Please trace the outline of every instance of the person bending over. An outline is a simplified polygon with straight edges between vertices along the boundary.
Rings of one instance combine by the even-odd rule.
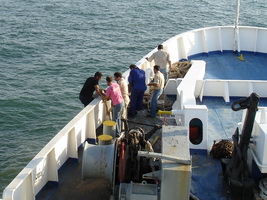
[[[94,91],[96,91],[98,95],[101,95],[101,92],[99,86],[99,81],[100,81],[102,77],[102,73],[100,72],[96,72],[94,76],[95,77],[89,77],[85,82],[82,89],[81,89],[79,97],[80,101],[84,104],[84,108],[85,107],[91,102],[94,100],[93,95]]]
[[[106,93],[105,95],[101,95],[103,101],[107,100],[111,100],[113,107],[113,121],[117,122],[116,123],[116,130],[117,136],[119,136],[121,131],[121,116],[124,105],[124,101],[121,92],[120,87],[117,83],[113,83],[112,81],[112,77],[111,76],[107,76],[106,79],[108,87],[109,86],[106,91]]]

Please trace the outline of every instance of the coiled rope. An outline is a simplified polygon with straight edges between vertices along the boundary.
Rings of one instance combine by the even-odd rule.
[[[233,150],[233,143],[231,141],[227,140],[221,140],[220,142],[216,143],[215,139],[214,142],[214,143],[210,152],[210,156],[211,156],[216,159],[227,158],[231,158]]]

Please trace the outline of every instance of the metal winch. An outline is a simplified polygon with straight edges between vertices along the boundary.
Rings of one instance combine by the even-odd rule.
[[[101,143],[102,145],[85,144],[83,159],[82,170],[84,179],[89,178],[100,178],[108,180],[112,186],[113,196],[119,199],[130,200],[138,200],[141,198],[151,199],[151,200],[179,198],[180,199],[189,199],[190,191],[191,163],[189,153],[189,146],[186,135],[187,131],[184,127],[171,126],[165,127],[164,125],[162,136],[162,153],[155,153],[143,129],[139,127],[135,127],[125,132],[125,134],[116,139],[110,144],[107,142]],[[176,188],[182,188],[173,190],[172,187],[174,184]],[[181,148],[185,149],[187,151],[181,151]],[[171,184],[171,188],[167,185]]]
[[[84,149],[82,164],[82,175],[83,179],[90,178],[102,178],[107,180],[112,184],[114,183],[115,179],[115,169],[117,145],[117,143],[113,143],[108,145],[94,145],[87,143],[86,142]]]

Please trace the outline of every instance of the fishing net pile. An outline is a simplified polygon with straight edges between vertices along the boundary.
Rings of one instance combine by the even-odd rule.
[[[173,63],[168,73],[169,79],[174,78],[183,78],[190,68],[192,64],[191,62],[187,61],[182,61],[184,62],[179,62]],[[157,105],[158,109],[163,110],[172,110],[172,105],[173,103],[166,95],[162,94],[158,100]],[[152,94],[153,94],[154,87],[152,86],[151,85],[149,93],[145,93],[143,99],[143,106],[145,107],[149,107],[150,102]]]
[[[214,143],[210,152],[210,155],[214,158],[218,159],[225,158],[231,158],[233,150],[233,143],[231,141],[227,140],[221,140],[220,142],[216,143],[215,139],[214,142]]]
[[[191,62],[187,61],[182,61],[184,62],[179,62],[172,64],[172,65],[169,71],[169,79],[174,78],[183,78],[190,68],[192,64]]]
[[[170,100],[166,95],[162,94],[159,98],[157,102],[157,108],[160,110],[172,110],[173,101]],[[153,89],[151,86],[149,93],[145,93],[143,99],[143,105],[144,107],[149,108],[151,99],[153,93]]]

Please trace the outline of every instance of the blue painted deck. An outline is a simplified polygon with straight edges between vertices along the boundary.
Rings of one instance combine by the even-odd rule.
[[[233,52],[215,53],[216,52],[208,54],[203,54],[190,57],[190,60],[204,60],[206,63],[206,72],[205,79],[218,79],[241,80],[267,80],[267,54],[252,53],[246,52],[242,53],[245,61],[240,61],[237,54]]]
[[[191,192],[201,200],[211,200],[215,199],[222,200],[230,200],[229,190],[223,177],[221,165],[220,161],[213,158],[197,151],[194,153],[192,153],[192,169],[191,188]],[[237,126],[237,123],[241,121],[243,111],[233,111],[231,108],[231,104],[241,98],[230,98],[230,103],[225,103],[224,99],[220,97],[205,97],[201,103],[198,99],[197,102],[199,104],[205,104],[208,108],[208,118],[209,122],[208,126],[209,142],[209,148],[211,148],[214,139],[218,142],[222,139],[231,139]],[[267,98],[261,98],[258,106],[267,106]]]
[[[192,166],[191,189],[191,193],[196,196],[200,200],[229,200],[230,198],[229,188],[224,180],[221,164],[220,160],[217,160],[207,155],[194,153],[192,156]]]
[[[209,54],[201,54],[190,57],[191,60],[204,60],[206,63],[206,73],[204,79],[213,79],[236,80],[267,80],[267,54],[252,53],[246,52],[242,53],[243,55],[244,61],[240,61],[237,54],[233,52],[226,52],[222,53],[214,52]],[[208,118],[209,122],[208,126],[209,142],[209,146],[211,146],[214,140],[220,141],[222,139],[230,139],[234,133],[238,122],[241,122],[242,116],[242,111],[236,112],[231,110],[231,104],[240,98],[230,98],[230,102],[226,103],[221,97],[204,97],[201,103],[198,99],[196,104],[205,105],[208,107]],[[267,102],[266,99],[261,99],[260,106],[267,106]]]
[[[243,80],[267,80],[267,54],[260,54],[244,53],[243,56],[245,60],[244,61],[240,61],[236,53],[230,52],[225,53],[218,53],[204,54],[191,57],[192,60],[204,60],[206,63],[206,70],[205,79]],[[223,177],[220,160],[217,160],[203,154],[193,153],[192,156],[192,165],[191,192],[200,199],[204,200],[214,200],[212,199],[226,200],[230,199],[229,190]],[[222,97],[204,97],[202,102],[197,98],[197,104],[202,105],[206,105],[208,108],[208,148],[211,148],[214,140],[218,142],[222,139],[231,139],[234,133],[238,123],[242,120],[243,111],[233,111],[231,108],[231,104],[237,100],[244,97],[236,98],[230,98],[230,102],[226,103]],[[267,106],[267,98],[261,98],[260,101],[259,106]]]
[[[230,102],[226,103],[222,97],[204,97],[202,102],[198,101],[197,99],[197,104],[202,105],[206,105],[208,109],[208,118],[209,124],[208,122],[209,148],[213,144],[213,140],[219,141],[222,139],[231,139],[233,134],[234,134],[238,122],[241,122],[243,113],[243,111],[233,111],[231,108],[232,103],[243,97],[237,98],[239,97],[230,98]],[[267,99],[265,98],[261,98],[259,104],[259,106],[266,106],[267,108]]]
[[[231,109],[231,105],[234,100],[237,100],[232,98],[230,103],[226,103],[223,98],[219,97],[218,98],[214,97],[204,97],[202,102],[203,103],[199,102],[197,103],[205,105],[208,107],[208,122],[209,120],[208,127],[209,143],[210,147],[213,143],[213,140],[219,141],[222,139],[230,139],[234,133],[235,130],[237,126],[237,123],[241,121],[242,117],[242,111],[236,112]]]

